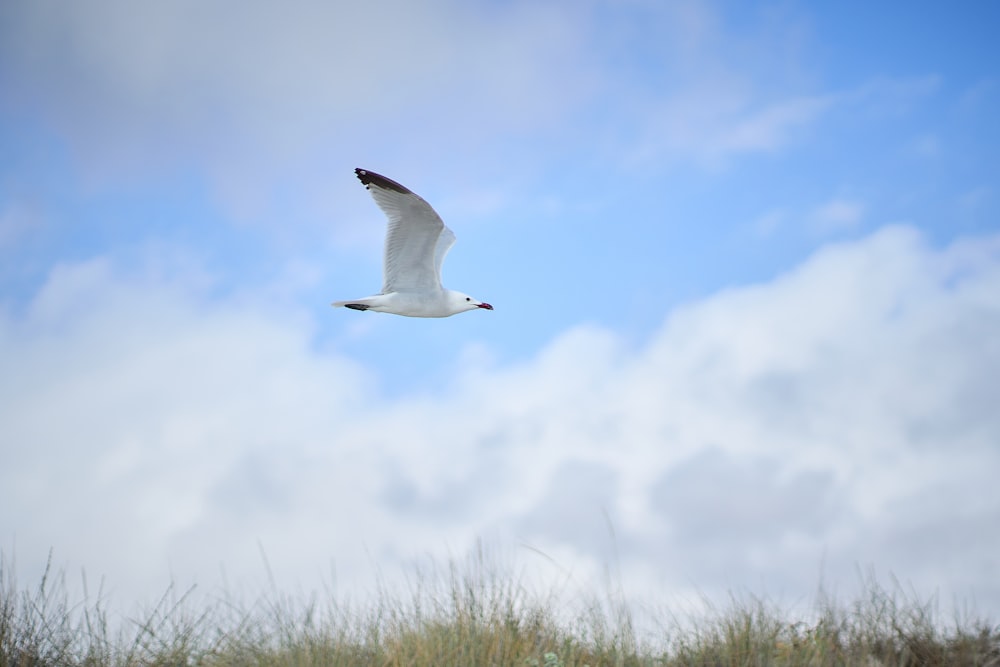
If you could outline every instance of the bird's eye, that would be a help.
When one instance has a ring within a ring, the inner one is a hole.
[[[471,301],[471,299],[472,298],[468,297],[467,296],[466,301]]]

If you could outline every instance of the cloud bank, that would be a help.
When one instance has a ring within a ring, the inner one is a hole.
[[[417,5],[393,0],[374,8],[356,3],[297,1],[279,8],[252,2],[238,9],[187,2],[144,7],[117,0],[102,0],[87,7],[65,7],[53,2],[3,8],[0,78],[11,93],[7,103],[14,110],[34,116],[68,139],[75,156],[92,179],[116,181],[131,173],[204,167],[218,189],[234,188],[249,198],[254,188],[266,186],[259,171],[273,179],[292,168],[300,178],[331,153],[379,156],[405,139],[416,153],[419,146],[480,144],[498,133],[514,134],[526,128],[552,127],[590,88],[580,14],[558,10],[543,3],[521,3],[489,9],[446,0]]]
[[[315,341],[314,319],[330,313],[280,308],[247,296],[221,298],[187,272],[135,271],[105,259],[56,267],[27,307],[0,311],[0,443],[0,526],[13,538],[21,572],[31,573],[54,547],[57,561],[104,576],[117,599],[149,599],[169,581],[215,587],[222,567],[230,581],[260,581],[262,547],[279,582],[312,588],[335,572],[340,583],[369,580],[374,561],[383,572],[418,556],[459,554],[481,539],[542,550],[586,586],[615,558],[627,591],[664,597],[738,587],[809,597],[821,579],[845,587],[856,581],[855,568],[872,564],[930,595],[973,597],[980,608],[1000,612],[995,525],[1000,521],[1000,415],[994,405],[1000,364],[1000,236],[968,238],[937,249],[908,227],[890,227],[857,241],[827,245],[796,268],[765,283],[726,290],[670,312],[653,336],[637,342],[584,322],[549,342],[535,357],[519,365],[497,366],[482,345],[468,344],[446,389],[389,398],[378,388],[393,381]]]

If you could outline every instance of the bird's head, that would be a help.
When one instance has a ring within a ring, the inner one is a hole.
[[[478,308],[489,310],[493,310],[493,306],[488,303],[480,301],[464,293],[454,291],[450,291],[449,296],[452,305],[456,313],[470,310],[474,310]]]

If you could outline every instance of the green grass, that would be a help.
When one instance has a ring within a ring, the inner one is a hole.
[[[643,620],[657,631],[636,632],[636,621],[619,594],[570,603],[558,592],[532,592],[515,573],[496,567],[481,553],[467,562],[415,574],[405,594],[380,586],[372,604],[358,606],[319,597],[300,599],[282,594],[274,589],[248,605],[227,596],[196,605],[191,597],[169,590],[157,604],[132,618],[113,616],[99,592],[94,598],[85,589],[81,600],[70,601],[64,578],[48,570],[36,587],[19,588],[10,567],[0,558],[0,667],[47,665],[110,666],[114,665],[297,666],[317,665],[574,667],[579,666],[761,666],[768,665],[949,666],[1000,666],[1000,628],[977,618],[940,619],[933,604],[904,593],[897,583],[888,589],[868,578],[863,597],[844,605],[822,596],[805,618],[795,618],[773,603],[748,595],[734,596],[723,605],[681,620],[669,613]]]

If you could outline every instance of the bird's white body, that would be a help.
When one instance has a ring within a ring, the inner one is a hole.
[[[484,304],[460,292],[442,288],[442,289],[416,292],[396,291],[348,301],[334,302],[334,306],[352,307],[357,310],[368,310],[415,317],[440,318],[479,308],[493,309],[488,304]]]
[[[441,266],[445,256],[455,241],[455,236],[425,200],[401,185],[383,176],[361,169],[355,169],[356,174],[388,218],[388,229],[385,246],[382,292],[377,295],[346,301],[333,302],[332,306],[389,313],[413,317],[446,317],[469,310],[482,309],[493,310],[492,306],[462,293],[442,287],[440,277]]]

